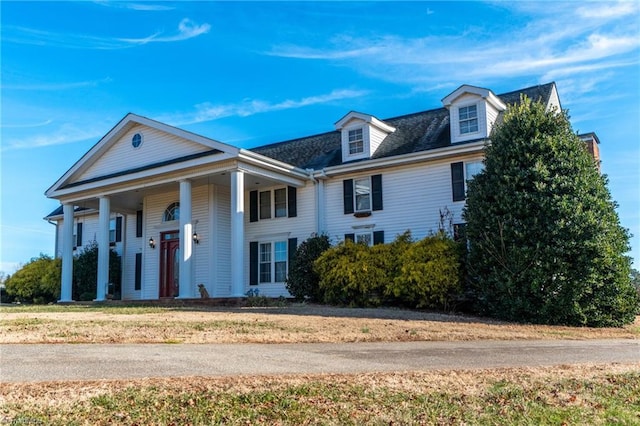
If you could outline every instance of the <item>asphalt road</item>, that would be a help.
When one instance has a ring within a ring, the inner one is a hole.
[[[640,363],[640,340],[620,340],[575,341],[565,340],[524,341],[420,342],[324,344],[118,344],[114,345],[92,344],[18,344],[0,345],[0,382],[26,382],[74,380],[123,379],[153,377],[218,376],[306,373],[349,373],[484,368],[545,366],[571,364]]]

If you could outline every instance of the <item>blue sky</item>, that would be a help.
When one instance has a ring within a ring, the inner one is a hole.
[[[483,86],[498,94],[555,80],[563,107],[570,110],[574,130],[599,134],[602,162],[623,225],[633,233],[632,244],[636,268],[640,260],[640,2],[319,2],[74,2],[0,2],[1,24],[1,237],[0,270],[8,273],[40,253],[54,254],[54,227],[41,219],[59,204],[42,193],[129,111],[244,148],[332,130],[333,124],[351,109],[369,113],[381,119],[443,106],[440,100],[462,84]]]

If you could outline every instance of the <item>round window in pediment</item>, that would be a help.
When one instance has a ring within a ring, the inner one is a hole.
[[[134,148],[138,148],[142,145],[143,139],[141,134],[139,133],[137,133],[133,135],[132,140],[132,145]]]

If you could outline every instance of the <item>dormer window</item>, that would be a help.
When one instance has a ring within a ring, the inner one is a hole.
[[[459,111],[459,118],[460,134],[474,133],[478,131],[478,122],[477,105],[469,105],[471,106],[460,107],[458,111]]]
[[[346,115],[336,123],[336,129],[340,131],[341,135],[341,145],[342,161],[345,162],[372,158],[382,143],[389,134],[393,133],[396,129],[370,115],[352,111]]]
[[[489,138],[492,129],[499,117],[506,109],[506,104],[490,90],[468,85],[463,85],[447,96],[442,101],[444,106],[449,110],[450,117],[450,135],[452,144],[471,141],[479,141],[483,138]]]
[[[348,130],[348,139],[349,155],[354,155],[363,153],[364,151],[363,128],[357,128],[359,129]]]

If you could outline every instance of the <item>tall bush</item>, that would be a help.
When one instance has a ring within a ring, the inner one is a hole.
[[[94,241],[86,245],[82,251],[74,258],[73,275],[73,288],[72,295],[74,300],[87,301],[96,299],[97,291],[97,275],[98,253],[98,244]],[[119,299],[121,290],[121,257],[112,249],[110,249],[109,258],[109,282],[113,284],[113,289],[114,298]]]
[[[299,300],[305,300],[313,302],[320,302],[323,298],[319,285],[320,278],[313,267],[315,260],[319,258],[321,254],[330,248],[331,246],[328,236],[324,235],[310,237],[298,246],[292,260],[286,282],[286,288],[292,296]]]
[[[7,294],[17,300],[24,302],[40,304],[55,302],[59,299],[60,293],[61,265],[61,260],[53,258],[44,254],[40,254],[38,258],[33,258],[12,275],[5,280],[5,290]]]
[[[572,129],[565,112],[547,111],[541,104],[522,97],[520,104],[511,106],[491,136],[491,145],[486,148],[485,170],[474,177],[468,186],[467,202],[463,213],[470,249],[468,267],[477,305],[483,313],[503,319],[539,323],[597,326],[621,326],[634,320],[637,308],[637,295],[630,283],[630,260],[624,255],[629,249],[629,234],[621,225],[608,189],[606,177],[601,175],[594,161]]]

